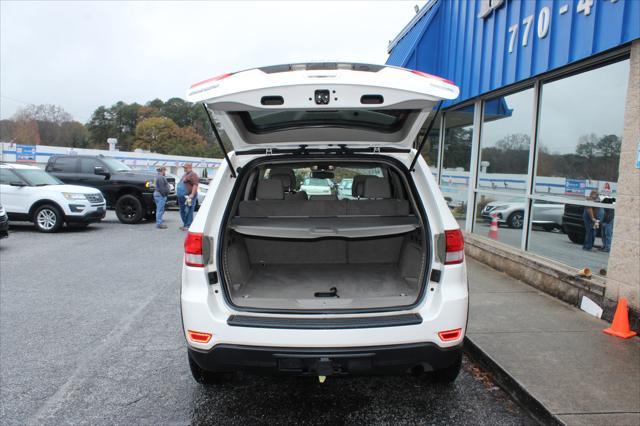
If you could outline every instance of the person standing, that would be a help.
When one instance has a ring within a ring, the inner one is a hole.
[[[166,172],[166,167],[160,167],[156,176],[155,183],[155,189],[153,195],[156,206],[156,227],[159,229],[165,229],[168,227],[163,222],[163,217],[166,203],[170,190],[169,184],[165,176]]]
[[[596,207],[584,206],[583,218],[585,229],[585,234],[583,246],[583,250],[591,251],[594,244],[597,231],[600,225],[601,215],[600,209]],[[597,190],[592,190],[586,201],[599,202],[599,195]]]
[[[183,165],[184,173],[181,178],[181,182],[184,186],[186,194],[184,197],[184,203],[180,205],[180,212],[183,223],[182,230],[188,230],[193,220],[193,216],[197,199],[197,192],[199,181],[199,177],[192,169],[192,163],[186,163]]]
[[[600,250],[604,252],[610,252],[611,245],[612,241],[612,235],[615,213],[614,208],[603,208],[604,212],[602,219],[601,230],[601,236],[603,245]],[[601,202],[608,204],[613,204],[614,199],[610,198],[606,198]]]

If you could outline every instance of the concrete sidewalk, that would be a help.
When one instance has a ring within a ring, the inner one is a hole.
[[[640,339],[636,337],[624,340],[602,333],[609,324],[472,259],[467,257],[470,294],[470,315],[467,333],[467,345],[472,356],[482,358],[506,389],[534,410],[543,422],[556,422],[569,424],[640,425]]]

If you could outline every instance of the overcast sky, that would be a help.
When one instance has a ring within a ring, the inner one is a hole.
[[[184,97],[189,84],[226,72],[258,66],[309,60],[336,60],[381,63],[386,62],[388,41],[396,36],[415,14],[414,5],[424,6],[425,1],[313,2],[148,2],[53,2],[1,1],[0,6],[0,117],[9,119],[19,107],[29,103],[60,105],[79,121],[86,122],[97,107],[119,101],[144,103],[155,98]]]

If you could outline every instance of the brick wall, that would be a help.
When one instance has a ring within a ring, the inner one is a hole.
[[[606,298],[616,300],[620,297],[625,297],[634,308],[640,308],[640,169],[636,169],[636,162],[638,146],[640,142],[640,40],[635,40],[631,48],[629,81],[625,108],[624,129],[621,150],[612,246],[608,266],[608,277],[606,287]]]

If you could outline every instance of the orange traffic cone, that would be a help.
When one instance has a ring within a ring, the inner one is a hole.
[[[627,300],[624,298],[620,298],[614,317],[611,327],[603,330],[604,333],[623,338],[629,338],[635,336],[637,333],[630,330],[628,317],[628,313]]]
[[[491,222],[488,237],[494,239],[498,240],[498,225],[497,216],[494,212],[491,215]]]

